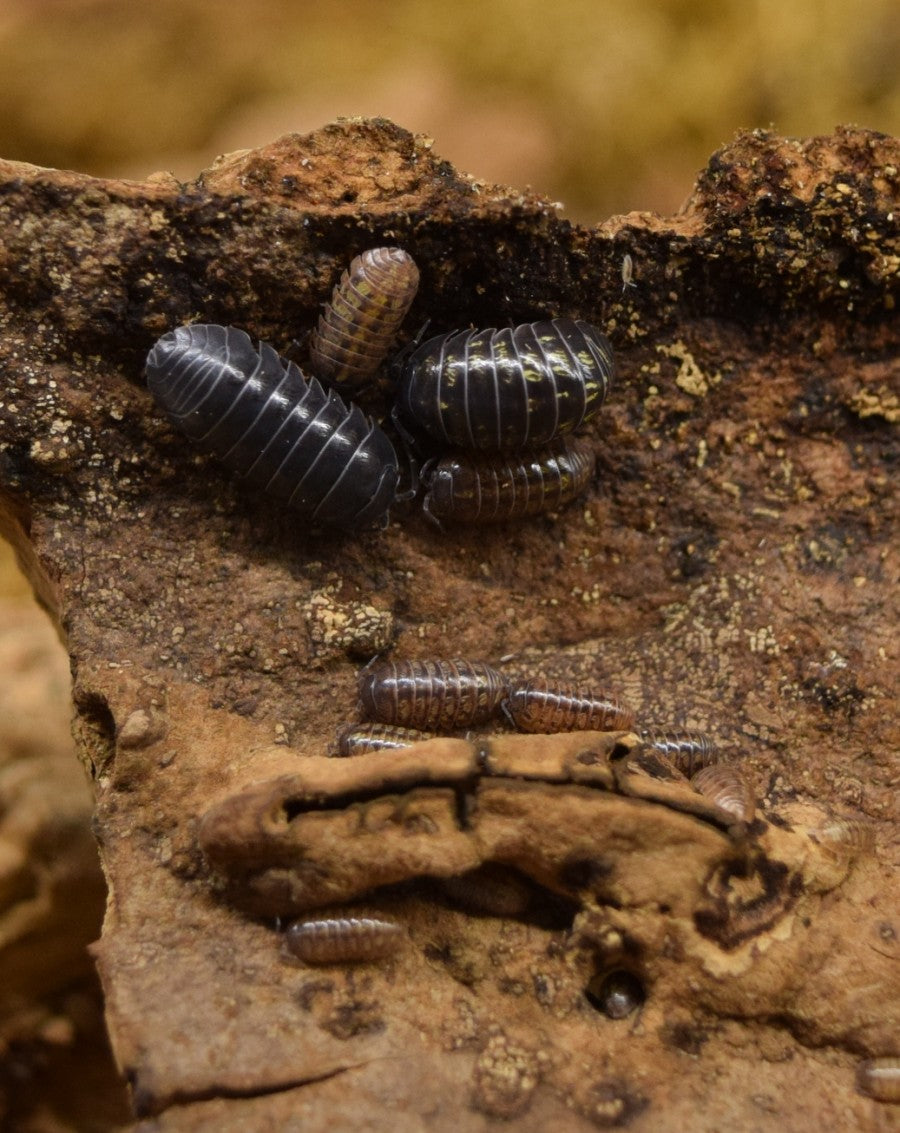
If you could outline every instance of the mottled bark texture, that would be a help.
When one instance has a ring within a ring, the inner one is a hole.
[[[896,1042],[897,908],[888,898],[895,743],[888,696],[897,671],[895,493],[889,474],[897,415],[899,143],[859,129],[801,142],[755,131],[716,152],[682,212],[670,219],[636,213],[580,230],[537,195],[476,183],[435,158],[427,143],[384,121],[347,121],[222,159],[188,185],[164,176],[127,184],[1,162],[0,510],[39,595],[59,624],[73,658],[77,748],[96,791],[95,827],[111,895],[96,956],[106,991],[108,1024],[144,1130],[335,1129],[482,1130],[503,1119],[512,1129],[793,1130],[863,1127],[877,1104],[854,1093],[853,1066]],[[598,323],[616,345],[621,376],[594,428],[599,469],[587,495],[558,514],[495,529],[435,531],[414,503],[395,507],[388,529],[350,536],[316,532],[271,501],[252,497],[172,431],[142,386],[142,361],[156,336],[192,319],[238,325],[302,361],[321,305],[354,254],[395,242],[414,255],[423,277],[405,332],[572,316]],[[504,671],[614,690],[635,709],[640,728],[707,728],[753,781],[762,817],[748,830],[723,829],[680,804],[673,784],[643,794],[604,766],[608,742],[503,738],[489,779],[477,745],[439,740],[405,754],[400,780],[323,759],[337,727],[353,718],[357,666],[389,644],[395,657],[513,658]],[[358,834],[373,844],[372,881],[408,879],[347,908],[402,921],[408,944],[378,967],[308,969],[283,959],[270,904],[255,914],[241,878],[264,876],[269,895],[304,885],[304,837],[287,864],[267,846],[302,820],[316,861],[366,871]],[[449,875],[489,858],[530,894],[520,916],[476,916],[419,874]],[[856,862],[815,835],[830,814],[874,820],[879,848]],[[612,1020],[600,1010],[604,972],[621,967],[638,977],[647,998],[639,1014]],[[201,816],[235,806],[237,834],[213,868],[200,850]],[[597,762],[596,782],[564,769]],[[632,256],[635,287],[623,287],[624,255]]]

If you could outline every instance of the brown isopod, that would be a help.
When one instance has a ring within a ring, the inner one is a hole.
[[[312,336],[310,346],[310,363],[315,373],[334,384],[357,390],[369,383],[389,353],[400,326],[415,296],[419,281],[419,271],[411,256],[399,247],[381,247],[367,250],[353,260],[336,286]]]
[[[507,692],[507,683],[503,675],[485,663],[462,660],[438,661],[411,660],[402,662],[386,662],[362,671],[359,680],[360,711],[368,719],[425,730],[445,731],[484,722],[497,713],[501,702]]]
[[[862,1060],[858,1063],[856,1071],[856,1086],[861,1093],[878,1101],[893,1103],[900,1103],[900,1056],[885,1056]]]
[[[748,823],[752,820],[755,813],[755,799],[750,785],[733,765],[722,763],[701,768],[690,779],[691,786],[713,802],[721,809],[733,815],[737,821]]]
[[[427,488],[423,506],[426,515],[440,526],[442,521],[484,525],[537,515],[561,507],[582,493],[589,483],[595,467],[594,445],[587,439],[562,437],[539,451],[509,456],[459,453],[446,455],[423,469],[422,476]]]
[[[332,754],[342,757],[346,757],[405,748],[434,737],[434,733],[427,732],[392,724],[376,723],[348,725],[338,733]]]
[[[532,733],[554,733],[574,731],[612,731],[631,727],[634,718],[632,712],[622,705],[614,695],[604,692],[588,692],[539,680],[531,680],[514,687],[503,705],[503,710],[513,725],[521,731]]]
[[[285,946],[292,955],[309,964],[354,963],[381,959],[395,952],[400,946],[404,933],[403,928],[395,922],[379,918],[360,917],[356,918],[332,918],[296,921],[289,925],[285,933]]]
[[[713,740],[707,734],[690,732],[676,733],[642,733],[643,743],[666,758],[683,774],[689,777],[702,768],[719,762],[719,755]]]

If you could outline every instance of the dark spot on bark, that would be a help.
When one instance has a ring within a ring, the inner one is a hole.
[[[582,892],[593,889],[612,876],[614,869],[614,863],[609,859],[597,857],[593,858],[586,858],[578,857],[567,859],[562,865],[559,875],[559,882],[567,890],[574,892]]]
[[[688,1022],[671,1022],[663,1025],[659,1032],[662,1042],[669,1047],[691,1055],[696,1056],[700,1054],[703,1046],[709,1039],[708,1033],[701,1026]]]

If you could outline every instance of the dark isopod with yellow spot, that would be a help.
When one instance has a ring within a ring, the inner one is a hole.
[[[612,694],[604,692],[591,692],[538,680],[531,680],[512,688],[503,709],[515,727],[524,732],[548,734],[573,731],[608,731],[629,728],[633,723],[633,714]]]
[[[399,950],[405,932],[399,924],[382,918],[358,917],[354,918],[329,918],[295,921],[290,924],[285,933],[285,947],[292,955],[309,964],[354,963],[381,959]]]
[[[648,747],[669,759],[672,764],[688,778],[702,768],[718,762],[719,756],[715,743],[707,734],[691,732],[660,733],[650,732],[641,734],[643,741]]]
[[[573,432],[600,411],[616,369],[610,343],[597,329],[584,321],[561,318],[502,329],[470,330],[440,335],[425,342],[412,353],[404,367],[395,418],[400,428],[416,437],[423,433],[443,446],[492,452],[508,452],[544,446],[557,436]]]
[[[423,478],[428,488],[423,505],[425,513],[439,524],[444,522],[487,525],[535,515],[560,508],[583,492],[591,479],[595,464],[594,448],[589,440],[581,438],[562,438],[541,451],[508,456],[455,453],[442,457],[431,466],[423,469]]]
[[[334,755],[348,757],[406,748],[434,737],[433,733],[393,724],[379,723],[350,724],[339,732],[335,744]]]
[[[358,390],[368,384],[379,369],[393,346],[400,326],[415,296],[419,281],[419,271],[412,257],[400,247],[380,247],[365,251],[354,259],[336,286],[312,336],[310,347],[310,364],[317,376],[351,390]]]
[[[360,711],[368,719],[420,729],[445,731],[484,722],[496,714],[507,691],[506,681],[503,675],[485,663],[462,660],[412,660],[400,662],[384,662],[362,671],[359,680]]]
[[[197,445],[215,455],[246,482],[278,498],[312,520],[352,530],[383,521],[395,496],[399,474],[397,455],[385,432],[357,407],[346,404],[334,391],[326,392],[315,378],[308,381],[295,364],[284,360],[264,342],[255,348],[245,331],[217,325],[198,324],[179,327],[158,339],[146,361],[147,386],[172,423]]]

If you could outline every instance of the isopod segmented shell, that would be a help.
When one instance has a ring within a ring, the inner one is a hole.
[[[874,823],[866,819],[846,818],[839,817],[826,822],[811,832],[817,842],[838,856],[853,857],[874,852],[876,839],[876,828]]]
[[[581,320],[555,319],[504,329],[469,330],[436,336],[422,344],[405,363],[395,415],[401,427],[416,436],[423,432],[443,446],[494,452],[506,452],[541,447],[557,436],[572,432],[600,410],[615,371],[610,343],[596,328]]]
[[[513,687],[504,704],[504,710],[515,727],[524,732],[549,734],[572,731],[609,731],[629,728],[633,722],[633,713],[619,702],[617,696],[604,692],[591,692],[539,680],[532,680]]]
[[[380,959],[397,951],[402,942],[404,930],[398,923],[379,918],[360,917],[356,918],[331,918],[293,921],[285,931],[285,946],[290,953],[307,963],[318,964],[365,962]]]
[[[435,738],[433,733],[392,724],[377,723],[351,724],[341,730],[336,738],[334,754],[343,757],[348,757],[409,747],[416,743]]]
[[[858,1063],[856,1073],[856,1084],[860,1092],[878,1101],[895,1103],[900,1102],[900,1056],[884,1056],[862,1060]]]
[[[380,247],[365,251],[354,259],[336,286],[312,336],[310,347],[310,365],[317,375],[339,385],[356,389],[368,384],[386,358],[418,289],[419,271],[411,256],[399,247]]]
[[[446,731],[483,722],[496,714],[508,688],[502,674],[485,663],[464,660],[436,661],[411,660],[402,662],[384,662],[361,672],[359,680],[359,695],[362,714],[368,719],[426,730]]]
[[[642,734],[643,743],[667,758],[683,774],[690,777],[702,768],[719,762],[719,755],[713,740],[707,734],[690,732],[676,733],[662,733],[648,732]]]
[[[701,768],[690,779],[691,786],[708,798],[721,809],[731,814],[738,822],[751,822],[755,813],[755,798],[751,787],[734,765],[722,763]]]
[[[198,324],[179,327],[158,339],[146,361],[148,387],[173,424],[202,448],[215,454],[247,483],[274,495],[313,520],[353,529],[383,520],[396,494],[399,473],[396,453],[385,433],[355,406],[346,404],[334,391],[326,392],[316,379],[306,380],[296,364],[282,360],[265,342],[255,348],[245,331],[216,325]]]
[[[510,456],[457,453],[442,457],[431,469],[422,470],[428,490],[423,504],[426,514],[438,521],[475,524],[497,523],[553,510],[569,502],[585,489],[593,473],[595,462],[594,447],[588,439],[563,438],[536,452]]]

